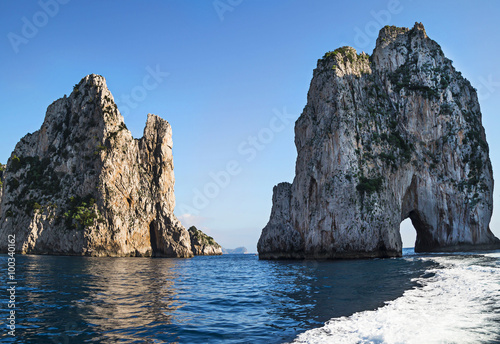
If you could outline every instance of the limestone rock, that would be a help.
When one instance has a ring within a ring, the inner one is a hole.
[[[298,258],[303,256],[304,244],[301,234],[293,227],[291,220],[291,212],[292,185],[289,183],[281,183],[273,188],[273,205],[269,222],[263,230],[258,242],[259,255],[263,258]],[[261,252],[260,248],[270,248],[266,252]]]
[[[211,237],[207,235],[200,230],[198,230],[195,226],[191,226],[188,230],[190,236],[191,242],[191,249],[194,255],[222,255],[222,249],[220,245]]]
[[[493,182],[492,169],[476,91],[444,55],[439,45],[428,37],[422,24],[416,23],[412,29],[387,26],[382,29],[371,57],[363,53],[357,54],[353,48],[343,47],[324,55],[314,71],[305,108],[295,125],[295,142],[297,150],[296,173],[293,184],[280,184],[274,188],[272,213],[258,243],[259,256],[263,259],[284,258],[349,258],[401,256],[400,222],[409,217],[417,232],[416,251],[442,251],[498,248],[500,242],[489,229],[493,205]]]
[[[0,236],[6,238],[8,234],[16,234],[16,251],[23,253],[103,256],[146,256],[193,257],[189,234],[173,214],[175,204],[171,125],[156,115],[148,114],[143,137],[135,140],[126,126],[103,77],[93,74],[85,77],[74,88],[70,96],[59,99],[48,107],[44,122],[39,130],[22,138],[15,148],[8,162],[3,178],[3,194],[0,205]],[[6,241],[0,243],[0,251],[6,251]]]

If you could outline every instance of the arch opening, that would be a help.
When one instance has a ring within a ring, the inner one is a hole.
[[[439,246],[439,242],[435,238],[433,227],[427,221],[424,215],[417,210],[411,210],[400,224],[400,232],[403,242],[403,248],[410,247],[414,247],[415,252],[429,252],[433,251]],[[410,233],[412,232],[410,228],[413,228],[415,237],[413,246],[408,246],[413,238]],[[402,237],[404,233],[406,239]]]
[[[417,234],[416,230],[413,225],[409,217],[407,218],[401,222],[400,227],[400,231],[402,242],[402,247],[405,248],[414,248],[415,246]]]

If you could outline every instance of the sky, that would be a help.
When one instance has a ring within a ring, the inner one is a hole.
[[[380,1],[282,0],[133,1],[57,0],[23,1],[0,1],[0,138],[0,162],[5,163],[21,137],[40,128],[48,105],[65,94],[70,94],[74,85],[86,75],[93,73],[104,76],[129,129],[136,138],[141,137],[148,113],[154,113],[169,121],[173,129],[176,207],[175,212],[185,226],[195,225],[213,237],[225,248],[244,246],[251,252],[256,252],[256,243],[270,216],[273,186],[283,181],[292,182],[295,168],[294,123],[304,108],[313,70],[324,53],[346,45],[371,54],[379,29],[386,25],[412,27],[416,21],[423,23],[429,37],[437,41],[446,55],[478,91],[495,179],[500,178],[500,121],[498,114],[500,107],[500,29],[498,25],[500,1],[436,1],[386,0]],[[408,220],[401,225],[404,247],[413,247],[416,233]],[[491,225],[494,233],[500,237],[500,212],[495,205]],[[500,204],[498,187],[494,192],[494,204]]]

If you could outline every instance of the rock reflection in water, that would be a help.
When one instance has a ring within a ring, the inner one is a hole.
[[[138,264],[135,258],[93,260],[85,267],[89,274],[95,276],[88,286],[88,294],[85,298],[75,301],[74,305],[80,308],[79,312],[82,317],[89,325],[98,327],[97,332],[101,333],[109,340],[128,340],[137,339],[137,333],[146,332],[152,327],[159,324],[165,325],[170,324],[173,316],[172,312],[181,306],[175,299],[176,294],[173,285],[176,275],[174,271],[176,264],[175,260],[167,259],[145,259]],[[128,337],[126,332],[131,332],[132,336]]]
[[[159,338],[157,326],[161,326],[168,342],[175,338],[168,335],[168,328],[173,321],[173,312],[183,305],[176,298],[177,293],[173,286],[177,277],[178,259],[58,257],[36,256],[26,256],[22,266],[22,286],[20,290],[20,308],[28,320],[28,326],[22,329],[24,339],[39,341],[43,338],[54,343],[68,343],[88,341],[106,342],[129,341],[136,340],[140,337],[149,337],[153,332],[155,338]],[[50,280],[57,280],[61,282],[59,286],[45,285]],[[47,299],[52,299],[48,304]]]

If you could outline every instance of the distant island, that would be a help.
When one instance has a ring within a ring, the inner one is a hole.
[[[248,252],[248,250],[244,247],[238,247],[234,249],[232,249],[222,248],[222,253],[225,254],[247,254]]]

